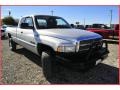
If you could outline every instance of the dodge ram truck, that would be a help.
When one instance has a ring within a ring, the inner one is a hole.
[[[21,18],[18,24],[18,27],[14,28],[10,27],[7,28],[7,33],[9,37],[9,46],[11,50],[15,51],[17,45],[20,45],[36,54],[40,56],[40,59],[42,64],[43,74],[47,77],[49,77],[53,75],[53,73],[52,73],[54,69],[55,68],[53,64],[56,64],[53,62],[57,61],[65,64],[73,68],[77,66],[81,68],[82,69],[88,68],[91,66],[95,66],[107,57],[109,52],[107,42],[103,41],[101,35],[91,32],[83,30],[73,29],[68,22],[61,17],[56,16],[44,15],[28,15],[30,16],[25,16]]]

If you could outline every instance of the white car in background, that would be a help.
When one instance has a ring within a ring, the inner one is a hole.
[[[2,25],[1,28],[1,33],[0,37],[2,38],[6,38],[7,36],[7,31],[6,31],[8,27],[13,27],[13,25]]]
[[[3,25],[1,28],[1,37],[6,37],[6,31],[7,25]]]

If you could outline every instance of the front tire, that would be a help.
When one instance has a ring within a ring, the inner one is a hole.
[[[50,52],[42,52],[41,61],[42,65],[42,69],[43,73],[46,78],[51,78],[53,75],[53,68],[54,70],[53,66],[54,68],[54,63],[55,57],[53,54],[52,56]]]
[[[13,38],[9,38],[9,46],[10,50],[15,51],[16,49],[16,43],[11,39]]]

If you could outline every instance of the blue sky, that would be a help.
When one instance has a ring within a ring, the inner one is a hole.
[[[2,18],[6,16],[8,16],[8,10],[11,10],[11,15],[15,18],[20,18],[20,17],[25,15],[40,14],[51,15],[51,11],[53,10],[54,11],[53,15],[58,16],[60,16],[67,20],[71,25],[71,23],[80,22],[80,24],[83,24],[84,23],[84,19],[85,19],[85,23],[87,24],[100,23],[109,24],[110,20],[110,10],[114,11],[113,12],[113,16],[112,23],[118,23],[119,21],[118,22],[119,17],[118,6],[2,6],[1,10],[2,12]]]

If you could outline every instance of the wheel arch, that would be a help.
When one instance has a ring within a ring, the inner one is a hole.
[[[55,50],[50,46],[40,43],[38,43],[37,46],[37,50],[40,55],[42,52],[43,51],[50,51],[54,53],[55,53]]]

